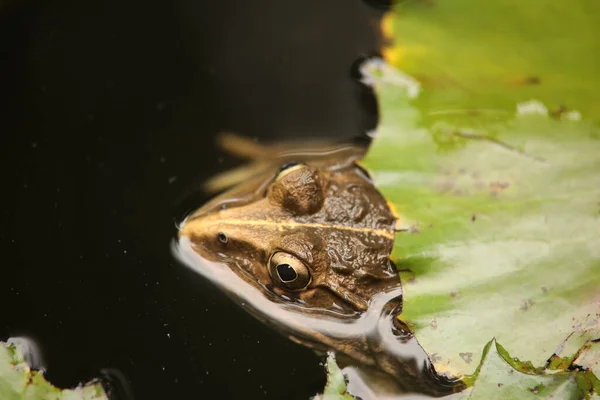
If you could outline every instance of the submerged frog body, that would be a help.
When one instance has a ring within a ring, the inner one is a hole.
[[[188,217],[180,228],[180,243],[188,244],[188,250],[213,265],[203,271],[241,301],[257,317],[279,329],[296,341],[320,351],[335,350],[340,364],[365,366],[392,377],[405,390],[422,392],[433,395],[443,395],[462,389],[462,382],[436,375],[427,357],[404,325],[396,318],[402,311],[402,289],[396,269],[389,257],[394,244],[396,217],[365,171],[355,162],[364,150],[354,147],[347,147],[340,151],[328,152],[328,157],[316,156],[314,152],[296,152],[278,159],[280,165],[268,168],[262,161],[262,171],[256,176],[214,199]]]

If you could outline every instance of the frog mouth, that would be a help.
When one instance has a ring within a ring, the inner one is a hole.
[[[342,301],[352,309],[355,313],[362,313],[368,311],[374,295],[376,293],[393,290],[398,288],[401,296],[402,290],[401,284],[398,278],[387,277],[379,280],[377,285],[371,285],[377,287],[378,289],[371,292],[369,296],[363,296],[344,289],[341,289],[339,285],[329,282],[323,282],[320,286],[329,291],[334,296]]]

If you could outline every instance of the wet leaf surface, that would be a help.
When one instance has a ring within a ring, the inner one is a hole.
[[[315,396],[312,400],[352,400],[355,398],[347,393],[346,383],[342,373],[336,362],[334,354],[330,353],[327,358],[326,366],[327,370],[327,383],[323,393]]]
[[[564,372],[553,374],[547,374],[543,371],[519,371],[519,367],[510,362],[510,356],[503,347],[493,340],[486,348],[476,383],[469,393],[464,393],[462,397],[470,399],[537,399],[542,398],[571,399],[575,400],[583,397],[583,391],[578,382],[577,372]]]
[[[567,336],[581,325],[597,323],[600,277],[600,220],[599,216],[600,182],[600,145],[597,128],[584,121],[554,120],[545,115],[515,113],[510,126],[502,130],[501,139],[508,143],[521,143],[523,153],[483,140],[464,140],[463,147],[443,151],[428,130],[416,126],[417,113],[400,87],[383,83],[377,88],[383,104],[383,118],[376,142],[364,163],[371,167],[377,185],[394,205],[407,232],[398,233],[394,257],[405,282],[404,320],[416,330],[418,339],[430,354],[436,354],[437,368],[461,374],[472,373],[474,361],[468,354],[478,354],[488,340],[495,337],[502,343],[509,343],[511,351],[539,366]],[[386,113],[387,106],[400,112]]]
[[[468,398],[525,398],[542,394],[556,398],[581,398],[587,381],[593,391],[596,370],[600,289],[600,159],[599,100],[600,40],[593,26],[600,18],[600,3],[585,0],[573,4],[552,0],[541,4],[498,1],[478,2],[463,0],[452,2],[402,2],[398,10],[384,21],[384,31],[393,37],[395,44],[384,52],[389,63],[371,62],[364,67],[365,81],[375,87],[382,113],[376,137],[364,163],[401,218],[393,256],[405,286],[403,319],[413,330],[439,371],[463,376],[474,373],[481,360],[482,349],[494,338],[523,363],[510,366],[494,350],[484,357],[481,371]],[[575,367],[572,360],[588,358],[589,373],[564,372]],[[509,367],[524,372],[499,381]],[[548,367],[559,373],[555,377],[539,376]]]
[[[584,118],[599,122],[598,110],[600,106],[598,75],[600,68],[600,38],[597,34],[597,24],[600,19],[600,3],[594,0],[582,0],[575,2],[552,0],[524,3],[517,0],[494,0],[483,2],[472,0],[449,1],[402,1],[384,22],[383,28],[393,39],[393,45],[384,52],[388,61],[419,80],[425,89],[422,95],[414,102],[424,111],[464,109],[513,109],[515,104],[536,98],[557,114],[562,109],[579,111]]]
[[[40,399],[49,400],[107,400],[108,398],[101,384],[92,382],[78,387],[71,390],[61,390],[51,385],[44,377],[42,373],[31,369],[25,360],[19,346],[17,345],[0,342],[0,398],[4,400],[14,400],[21,399],[36,400]]]

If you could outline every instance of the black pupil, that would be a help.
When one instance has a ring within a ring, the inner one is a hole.
[[[279,276],[280,278],[283,282],[287,282],[292,281],[297,278],[297,274],[295,270],[288,264],[279,264],[276,268]]]
[[[218,236],[219,241],[223,242],[221,243],[226,243],[228,239],[227,238],[226,234],[222,233],[219,233]]]

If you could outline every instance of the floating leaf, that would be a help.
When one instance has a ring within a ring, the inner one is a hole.
[[[600,63],[600,36],[597,31],[600,20],[600,2],[593,0],[581,0],[574,2],[555,0],[524,2],[516,0],[489,0],[484,2],[473,0],[433,1],[399,1],[394,13],[389,13],[383,23],[384,32],[393,40],[393,45],[384,51],[387,61],[420,81],[425,90],[415,103],[429,114],[438,111],[473,109],[484,110],[512,110],[515,104],[537,99],[543,103],[554,113],[563,113],[576,109],[583,118],[599,121],[600,96],[598,96]]]
[[[46,380],[41,372],[32,370],[25,360],[19,344],[0,343],[0,399],[7,400],[36,400],[40,399],[47,400],[109,400],[101,384],[96,382],[91,382],[73,389],[62,390],[53,386]]]
[[[493,337],[509,345],[510,351],[539,366],[569,334],[589,318],[597,324],[600,278],[600,146],[597,128],[585,121],[555,120],[543,115],[519,115],[515,109],[511,126],[501,130],[501,143],[521,143],[519,152],[493,141],[464,139],[464,147],[442,151],[428,130],[417,126],[419,111],[413,107],[403,89],[393,84],[395,79],[383,77],[376,85],[382,108],[382,119],[376,140],[364,163],[371,168],[378,187],[394,205],[408,231],[398,235],[394,255],[399,269],[411,272],[402,274],[405,285],[404,320],[413,326],[420,342],[430,354],[436,354],[436,366],[461,374],[471,373],[477,360],[474,356]],[[386,65],[379,65],[390,74],[395,74]]]
[[[326,363],[327,373],[327,383],[323,393],[315,396],[312,400],[352,400],[354,399],[347,391],[346,383],[343,375],[336,362],[334,353],[329,352]]]
[[[600,121],[600,40],[595,27],[600,18],[600,3],[590,0],[569,3],[553,0],[534,2],[457,0],[452,2],[406,1],[384,20],[384,31],[393,37],[395,45],[384,52],[389,63],[373,61],[365,64],[365,81],[375,87],[382,115],[373,144],[364,162],[379,188],[399,213],[400,224],[393,256],[406,287],[402,318],[413,330],[439,371],[464,376],[475,373],[483,347],[494,337],[524,363],[512,367],[531,370],[525,375],[537,376],[546,367],[569,377],[557,384],[546,383],[538,391],[549,390],[555,397],[564,390],[572,395],[586,385],[594,390],[596,364],[577,376],[563,372],[586,354],[597,360],[595,343],[600,309],[600,136],[596,122]],[[477,398],[492,398],[484,389],[484,368],[470,393]],[[508,393],[505,398],[526,398]]]
[[[463,398],[478,399],[521,399],[519,400],[553,398],[566,400],[571,399],[576,400],[584,397],[584,389],[579,385],[578,372],[566,372],[551,374],[535,370],[521,370],[504,348],[494,340],[486,346],[475,386],[468,393],[464,393]]]

